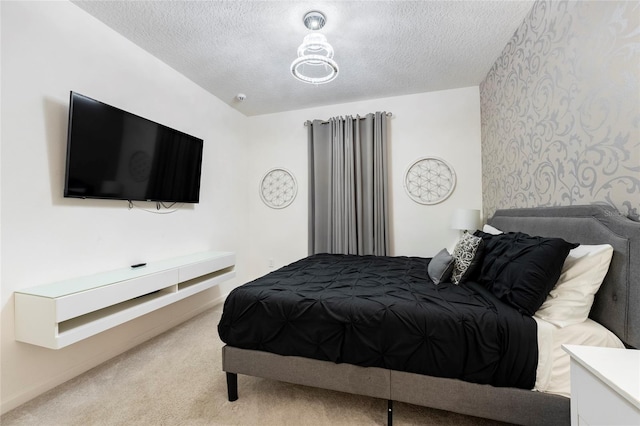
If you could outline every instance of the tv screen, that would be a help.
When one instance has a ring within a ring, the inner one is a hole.
[[[64,191],[64,197],[111,199],[144,201],[198,203],[199,199],[203,140],[90,98],[72,91],[70,97],[66,173]]]

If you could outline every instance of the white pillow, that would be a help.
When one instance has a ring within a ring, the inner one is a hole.
[[[503,233],[502,231],[490,225],[486,224],[483,227],[482,231],[486,233],[494,235],[498,235]]]
[[[536,313],[535,316],[560,327],[583,322],[587,319],[596,293],[601,285],[608,270],[613,253],[613,249],[610,244],[602,245],[581,245],[570,251],[564,263],[558,282]]]

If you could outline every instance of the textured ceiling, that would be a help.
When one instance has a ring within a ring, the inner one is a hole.
[[[477,1],[73,1],[80,7],[175,69],[226,103],[248,116],[370,99],[479,85],[533,5],[533,1]],[[336,80],[317,86],[300,82],[291,76],[289,68],[304,37],[308,32],[302,21],[303,14],[311,10],[321,10],[328,20],[322,31],[334,49],[340,72]],[[235,98],[239,92],[247,95],[243,103]]]

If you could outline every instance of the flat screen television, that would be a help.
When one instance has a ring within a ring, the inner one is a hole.
[[[64,190],[64,197],[166,202],[199,203],[203,140],[90,98],[72,91],[70,97],[67,149],[67,157]]]

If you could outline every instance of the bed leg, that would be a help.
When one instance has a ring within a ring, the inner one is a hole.
[[[388,426],[392,426],[393,420],[393,402],[392,400],[388,400],[388,417],[387,424]]]
[[[237,385],[237,375],[236,373],[232,373],[226,372],[226,376],[228,393],[228,400],[231,402],[236,401],[238,398]]]

